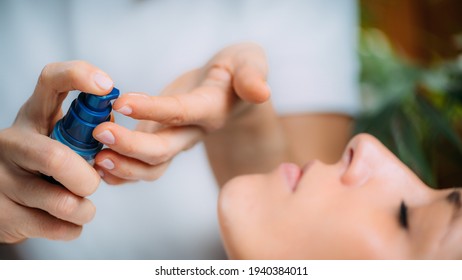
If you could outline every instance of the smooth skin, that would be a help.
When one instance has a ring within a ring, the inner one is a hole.
[[[21,108],[12,126],[0,131],[0,243],[15,243],[31,237],[38,237],[59,240],[69,240],[77,238],[82,230],[82,226],[92,220],[95,214],[95,208],[91,201],[85,198],[95,192],[100,182],[100,177],[90,165],[68,147],[48,137],[54,124],[62,117],[61,104],[70,90],[78,90],[103,95],[111,91],[113,83],[108,75],[90,64],[80,61],[63,62],[46,65],[41,74],[33,94]],[[52,176],[65,187],[50,184],[42,178],[41,174]]]
[[[348,145],[341,160],[331,166],[316,160],[309,162],[302,168],[290,163],[284,163],[270,173],[239,176],[228,182],[221,191],[218,206],[222,237],[229,257],[235,259],[462,259],[462,210],[459,190],[433,190],[426,185],[375,138],[364,133],[353,138]],[[406,226],[401,223],[400,206],[403,202],[407,205]]]

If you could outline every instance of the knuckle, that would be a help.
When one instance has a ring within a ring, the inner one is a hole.
[[[47,86],[52,79],[53,77],[52,73],[53,73],[52,69],[55,67],[56,63],[49,63],[44,66],[39,76],[38,83],[39,84],[45,86]]]
[[[209,66],[207,70],[207,78],[211,80],[211,81],[222,82],[226,82],[226,83],[230,81],[232,76],[232,71],[224,64],[215,63]]]
[[[86,63],[83,61],[72,61],[69,66],[71,67],[65,67],[65,74],[66,78],[70,80],[71,82],[72,83],[78,79],[79,75],[79,71],[87,67],[87,63]]]
[[[49,148],[45,149],[45,169],[49,171],[53,171],[54,173],[58,173],[65,168],[68,157],[67,153],[65,149],[59,145],[50,145]]]
[[[146,173],[144,180],[149,181],[153,181],[158,179],[164,174],[169,162],[166,162],[162,164],[154,167]]]
[[[148,182],[154,181],[160,178],[162,174],[160,174],[157,172],[149,172],[144,179],[146,181],[150,181]]]
[[[68,193],[66,192],[61,192],[56,195],[55,199],[55,203],[54,210],[57,215],[61,217],[68,218],[70,218],[74,216],[77,211],[79,207],[79,201],[74,197]]]
[[[75,61],[71,61],[71,66],[73,67],[69,67],[72,69],[79,68],[85,68],[89,66],[90,64],[87,62],[83,60],[73,60]]]
[[[168,160],[169,159],[169,155],[166,153],[156,153],[154,154],[150,154],[147,159],[147,163],[150,165],[156,165],[164,162]]]
[[[204,127],[206,127],[206,131],[211,132],[219,130],[224,127],[226,122],[225,118],[223,118],[215,120],[205,123]]]
[[[120,147],[122,151],[122,153],[130,156],[134,156],[136,155],[138,150],[136,146],[132,143],[128,143],[127,145],[120,145]]]
[[[167,122],[173,125],[180,125],[184,123],[188,119],[187,116],[187,108],[180,97],[174,95],[170,97],[173,103],[175,103],[175,107],[178,108],[178,113],[172,114],[173,115],[167,117],[166,122]]]
[[[0,231],[0,243],[6,243],[11,244],[19,242],[22,240],[26,239],[27,235],[24,232],[24,227],[19,226],[21,224],[20,222],[18,226],[18,219],[17,213],[18,213],[17,209],[13,209],[15,205],[11,200],[8,200],[5,194],[0,194],[0,226],[1,224]]]
[[[132,179],[135,177],[132,168],[131,168],[125,164],[119,164],[117,170],[114,171],[118,173],[117,174],[118,176],[123,178],[124,179]]]
[[[2,230],[4,229],[0,230],[0,241],[1,243],[12,244],[20,242],[25,239],[27,238],[17,233],[12,233],[6,230]]]
[[[169,142],[164,140],[161,138],[159,138],[158,144],[157,144],[155,149],[152,150],[149,154],[147,159],[147,163],[151,165],[156,165],[160,163],[163,163],[169,160],[172,156],[171,146]]]
[[[163,172],[159,172],[158,170],[150,170],[152,171],[147,173],[145,178],[143,178],[147,181],[154,181],[160,178],[163,174]]]

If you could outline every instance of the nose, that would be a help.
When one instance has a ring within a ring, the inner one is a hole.
[[[354,186],[360,186],[373,177],[381,174],[385,176],[393,176],[403,172],[402,169],[409,169],[377,139],[369,134],[359,134],[352,139],[348,144],[345,150],[342,165],[343,163],[346,167],[342,177],[343,184]]]

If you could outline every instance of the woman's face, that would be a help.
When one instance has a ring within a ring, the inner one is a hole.
[[[364,259],[375,258],[396,259],[407,258],[456,259],[462,257],[462,215],[459,192],[454,190],[433,190],[428,187],[376,139],[369,135],[357,135],[348,145],[341,160],[333,165],[327,165],[317,161],[310,162],[302,169],[292,164],[283,164],[269,174],[240,176],[227,183],[220,194],[219,205],[219,215],[222,234],[226,249],[231,258],[292,259],[312,258],[317,259]]]

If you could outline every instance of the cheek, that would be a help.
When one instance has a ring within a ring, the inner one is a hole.
[[[404,235],[397,231],[397,222],[394,218],[396,214],[390,208],[385,194],[378,195],[372,186],[363,188],[349,188],[336,181],[326,178],[311,178],[307,177],[291,203],[289,212],[293,213],[289,218],[288,228],[292,229],[291,239],[286,240],[291,247],[292,253],[294,258],[338,259],[400,258],[403,256],[401,251],[406,248]]]
[[[254,175],[237,177],[228,182],[223,188],[219,196],[218,209],[218,213],[222,238],[226,250],[230,258],[246,259],[251,258],[260,258],[264,256],[270,257],[272,248],[274,241],[275,230],[279,228],[280,214],[284,212],[284,204],[287,200],[287,192],[278,190],[285,190],[281,187],[279,179],[271,174],[269,175]]]
[[[290,217],[290,221],[287,226],[289,232],[285,241],[290,258],[311,259],[365,259],[388,258],[400,258],[399,250],[404,247],[396,245],[402,245],[400,236],[396,234],[392,227],[387,226],[388,222],[388,216],[385,216],[381,213],[373,213],[369,212],[365,209],[358,209],[357,205],[344,203],[337,201],[337,203],[319,205],[311,203],[312,209],[306,209],[312,211],[306,213],[303,218],[294,216]],[[300,211],[300,207],[292,211],[290,212]]]
[[[244,258],[242,248],[250,247],[245,242],[252,235],[255,212],[258,208],[256,203],[259,202],[257,198],[259,197],[258,190],[258,186],[261,180],[258,176],[253,175],[251,176],[241,176],[233,179],[226,184],[221,191],[218,202],[218,214],[222,238],[224,245],[229,257],[236,259]]]

